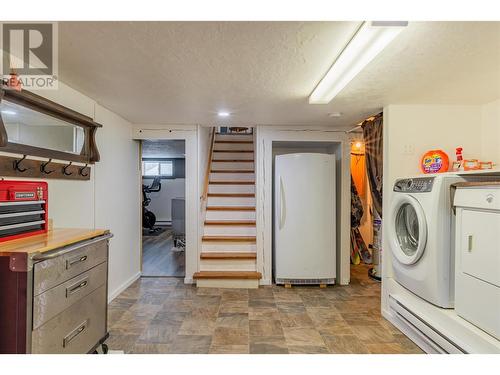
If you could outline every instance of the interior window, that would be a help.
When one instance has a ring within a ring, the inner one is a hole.
[[[173,176],[173,162],[171,161],[162,161],[164,162],[160,162],[160,168],[159,168],[161,177],[162,176],[166,176],[169,177]]]
[[[158,176],[165,177],[173,177],[174,173],[173,163],[172,159],[167,161],[143,161],[143,176],[148,177],[154,177]]]

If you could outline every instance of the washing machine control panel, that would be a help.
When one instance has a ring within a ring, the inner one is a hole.
[[[403,179],[397,180],[394,186],[393,191],[398,192],[417,193],[424,192],[428,192],[432,191],[433,184],[434,180],[434,177],[418,177],[420,178]]]

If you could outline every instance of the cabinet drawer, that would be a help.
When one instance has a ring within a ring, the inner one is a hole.
[[[51,259],[44,260],[34,264],[34,295],[36,296],[43,292],[72,278],[107,260],[107,240],[103,240],[90,244]]]
[[[34,297],[33,308],[33,329],[37,328],[47,321],[66,309],[74,303],[86,296],[99,287],[106,284],[107,272],[107,261],[59,285]]]
[[[478,187],[474,188],[460,188],[456,190],[454,201],[454,205],[458,207],[478,208],[483,209],[496,210],[500,210],[500,188],[496,187]]]
[[[80,354],[86,353],[90,351],[106,333],[106,286],[101,286],[90,294],[72,305],[67,309],[43,325],[32,332],[32,353],[45,354],[67,354],[71,353]]]

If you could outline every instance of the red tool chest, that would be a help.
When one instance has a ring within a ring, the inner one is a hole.
[[[47,232],[48,228],[48,188],[46,182],[30,181],[18,181],[0,180],[0,242]]]

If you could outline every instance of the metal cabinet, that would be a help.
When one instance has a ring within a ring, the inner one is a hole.
[[[9,261],[0,256],[0,313],[4,322],[0,324],[3,332],[0,338],[0,353],[86,353],[94,351],[107,337],[108,240],[113,236],[108,233],[46,252],[32,254],[26,258],[26,269],[19,273],[19,263],[14,273],[12,269],[12,256]]]

